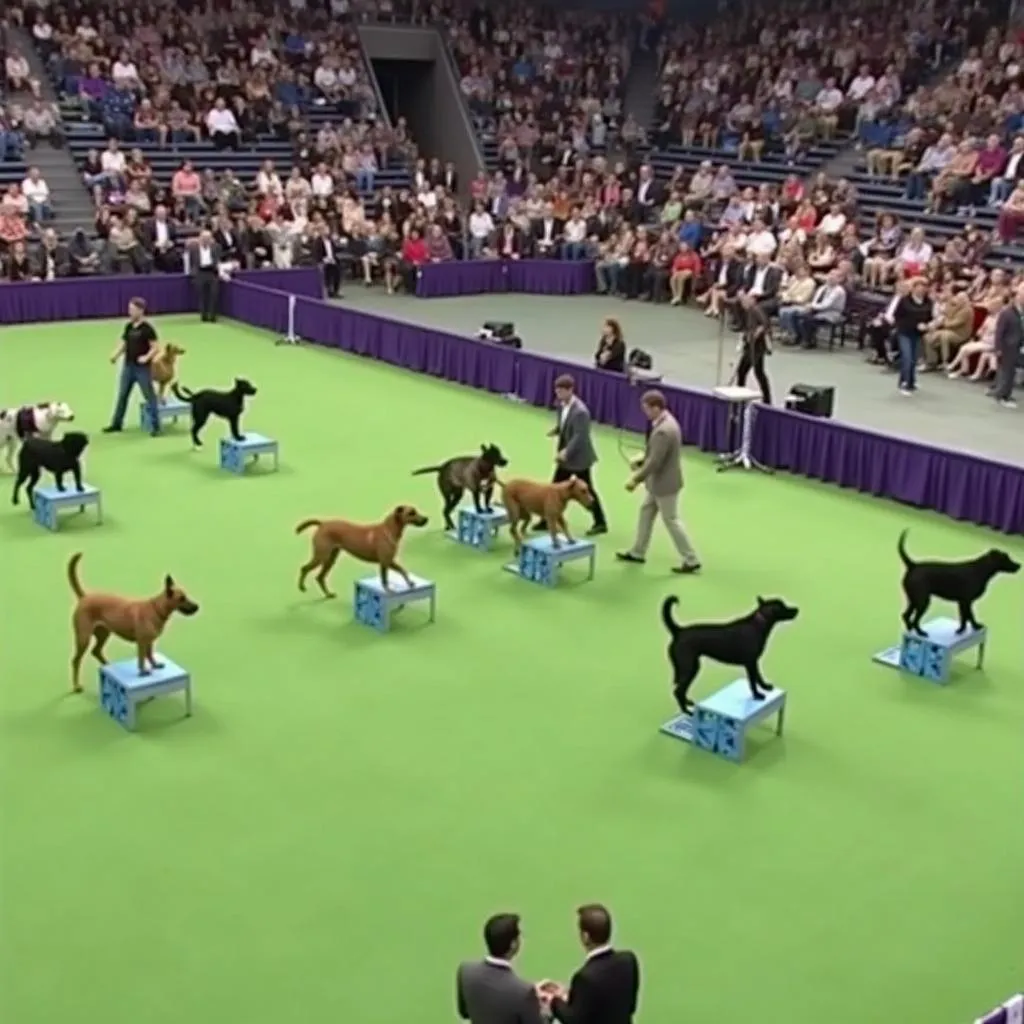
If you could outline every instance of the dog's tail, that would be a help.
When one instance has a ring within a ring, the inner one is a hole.
[[[67,566],[67,576],[70,587],[77,598],[82,598],[85,593],[80,581],[78,573],[78,568],[83,555],[82,551],[72,555]]]
[[[434,466],[426,467],[415,470],[412,474],[413,476],[424,475],[431,473],[439,472],[442,468],[439,464],[438,466]]]
[[[905,566],[908,570],[914,568],[915,564],[908,555],[906,548],[906,540],[909,530],[904,530],[899,537],[898,546],[898,553]]]
[[[322,526],[322,520],[314,518],[310,518],[303,521],[298,524],[295,530],[296,534],[300,534],[311,528]]]
[[[663,602],[661,611],[662,619],[666,629],[673,637],[680,632],[680,626],[675,621],[672,613],[673,609],[678,603],[678,597],[674,596],[669,596]]]
[[[175,382],[171,387],[173,393],[179,400],[190,404],[195,395],[188,389]]]

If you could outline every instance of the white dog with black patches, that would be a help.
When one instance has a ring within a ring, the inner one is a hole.
[[[20,442],[31,436],[35,436],[50,439],[58,424],[74,421],[74,412],[68,404],[61,402],[47,402],[31,406],[24,406],[16,408],[0,409],[0,446],[4,451],[5,460],[8,471],[14,471],[14,455]]]

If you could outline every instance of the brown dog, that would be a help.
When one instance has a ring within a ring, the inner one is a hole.
[[[152,379],[156,388],[158,399],[161,404],[165,403],[168,389],[176,381],[177,373],[177,361],[178,357],[186,354],[186,350],[172,343],[164,343],[150,364]]]
[[[503,493],[503,503],[509,518],[510,529],[517,556],[521,548],[523,529],[536,516],[546,523],[554,548],[561,546],[558,537],[560,531],[569,543],[574,543],[563,515],[566,507],[572,499],[589,508],[593,503],[593,497],[587,483],[573,475],[566,480],[558,483],[545,483],[521,479],[497,482]]]
[[[388,591],[388,571],[392,569],[401,575],[408,586],[412,586],[411,579],[406,571],[396,560],[403,533],[407,526],[423,527],[428,524],[428,519],[411,506],[402,505],[395,508],[389,516],[381,522],[372,524],[359,524],[339,519],[326,520],[306,519],[296,527],[296,533],[301,533],[312,527],[317,527],[312,539],[311,559],[300,568],[298,584],[300,591],[305,591],[306,578],[311,571],[319,569],[315,580],[326,598],[337,596],[327,589],[327,579],[341,553],[346,552],[359,560],[379,565],[382,585]]]
[[[76,553],[70,559],[67,568],[68,581],[77,599],[72,620],[75,646],[72,661],[73,691],[81,691],[79,679],[80,667],[92,637],[92,655],[103,665],[108,664],[102,648],[112,634],[137,646],[138,673],[143,676],[162,667],[154,658],[153,647],[174,611],[190,617],[200,609],[174,582],[170,575],[166,576],[162,592],[148,599],[133,599],[111,594],[85,592],[79,580],[78,568],[83,553]]]

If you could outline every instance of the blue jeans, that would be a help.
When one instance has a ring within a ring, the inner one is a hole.
[[[374,188],[376,171],[361,169],[355,172],[355,181],[357,190],[361,192],[372,192]]]
[[[126,357],[122,364],[119,386],[115,409],[110,425],[118,429],[122,429],[129,400],[133,387],[137,385],[141,391],[149,412],[150,422],[156,425],[153,434],[159,433],[159,424],[156,394],[153,387],[151,371],[149,365],[130,364]]]
[[[900,333],[898,337],[899,363],[899,385],[900,389],[916,390],[916,370],[921,338],[917,335],[911,335]]]
[[[561,259],[569,261],[581,261],[586,259],[587,254],[586,243],[580,242],[569,242],[562,245]]]

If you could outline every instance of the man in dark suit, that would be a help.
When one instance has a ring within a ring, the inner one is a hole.
[[[241,263],[242,258],[239,233],[228,216],[223,216],[218,219],[217,225],[212,234],[213,240],[220,248],[224,261]]]
[[[612,929],[611,915],[604,906],[593,904],[578,909],[579,938],[586,953],[585,962],[573,975],[568,992],[555,983],[544,982],[541,991],[553,1017],[564,1024],[630,1024],[637,1010],[640,976],[638,960],[632,951],[613,949],[611,945]]]
[[[639,170],[635,193],[635,201],[643,212],[645,220],[660,204],[662,199],[661,188],[655,177],[652,167],[645,164]]]
[[[743,293],[751,296],[769,318],[777,313],[779,303],[778,299],[783,273],[780,266],[772,262],[770,257],[760,252],[755,257],[753,262],[746,267],[743,284]]]
[[[540,258],[551,258],[559,255],[562,239],[562,225],[554,216],[553,209],[550,204],[546,208],[541,219],[535,222],[533,234],[533,244],[534,254]]]
[[[190,247],[190,270],[198,292],[200,317],[203,322],[216,322],[219,310],[220,278],[219,266],[222,260],[221,248],[215,243],[211,232],[204,228]]]
[[[458,968],[456,982],[458,1015],[472,1024],[544,1024],[536,986],[516,975],[511,962],[521,948],[520,918],[514,914],[498,914],[488,919],[483,930],[488,954],[482,961],[463,962]]]
[[[177,229],[169,217],[167,209],[164,205],[157,205],[151,218],[144,221],[142,229],[142,244],[152,263],[154,269],[166,273],[178,273],[181,268]]]
[[[1018,371],[1018,361],[1024,341],[1024,284],[1019,284],[1015,290],[1012,302],[1001,311],[996,320],[994,340],[995,349],[998,356],[998,366],[996,382],[990,393],[1005,408],[1016,408],[1016,403],[1012,396],[1015,378]]]
[[[598,460],[591,436],[591,418],[588,408],[575,393],[575,381],[569,374],[562,374],[555,380],[555,395],[559,410],[559,419],[556,427],[549,432],[549,436],[557,438],[556,466],[552,481],[558,483],[575,476],[587,484],[594,498],[592,508],[593,524],[587,536],[595,536],[607,533],[607,525],[604,512],[592,478],[592,468]],[[549,529],[542,520],[533,526],[537,532]]]
[[[30,255],[30,261],[32,277],[37,280],[46,281],[69,277],[71,272],[68,248],[59,241],[55,231],[48,227],[43,233],[40,245]]]
[[[342,267],[340,256],[328,225],[324,223],[320,227],[318,232],[311,245],[311,254],[314,261],[321,267],[326,291],[329,298],[336,298],[340,297],[342,278]]]

